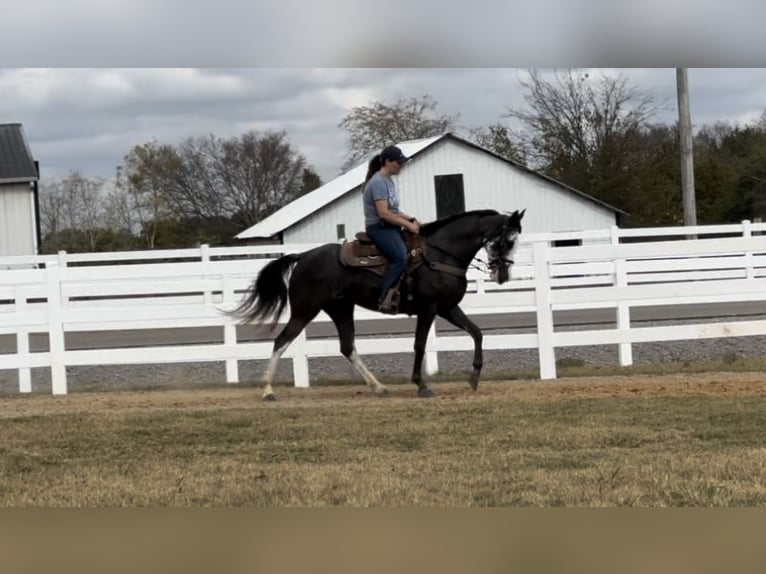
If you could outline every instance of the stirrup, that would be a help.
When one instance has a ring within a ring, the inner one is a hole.
[[[390,288],[387,292],[382,302],[378,306],[379,311],[386,314],[395,314],[398,312],[400,293],[397,288]]]

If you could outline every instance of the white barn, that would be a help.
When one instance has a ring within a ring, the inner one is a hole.
[[[608,227],[619,223],[619,218],[624,212],[564,184],[502,157],[467,140],[449,133],[430,138],[397,144],[411,160],[395,179],[400,192],[402,210],[426,222],[461,211],[490,208],[500,211],[525,210],[524,233],[579,230]],[[238,239],[267,241],[288,244],[332,242],[351,237],[364,228],[361,192],[367,169],[367,161],[291,203],[237,235]]]
[[[0,124],[0,256],[9,255],[30,255],[38,252],[40,238],[38,193],[39,167],[33,158],[21,124]]]

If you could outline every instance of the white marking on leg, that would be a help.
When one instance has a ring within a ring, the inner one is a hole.
[[[263,377],[264,389],[263,396],[273,395],[273,391],[271,385],[271,383],[278,367],[278,361],[289,345],[285,345],[280,348],[275,350],[272,355],[266,372]]]
[[[369,386],[373,388],[376,393],[383,393],[387,391],[386,387],[380,383],[372,373],[368,369],[354,348],[349,358],[352,363],[357,370],[363,377]]]

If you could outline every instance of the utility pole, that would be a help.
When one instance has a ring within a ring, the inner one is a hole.
[[[692,134],[689,103],[687,68],[676,68],[678,107],[681,156],[681,171],[683,202],[684,226],[693,226],[697,224],[693,163]]]

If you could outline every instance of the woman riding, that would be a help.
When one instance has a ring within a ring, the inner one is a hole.
[[[415,234],[419,233],[420,225],[417,219],[404,213],[399,210],[399,193],[391,176],[398,174],[409,159],[398,146],[388,146],[370,161],[363,193],[363,198],[366,232],[370,239],[390,263],[383,278],[382,287],[378,303],[378,310],[384,313],[392,314],[396,313],[393,297],[396,286],[406,268],[408,257],[407,247],[401,232],[402,226]]]

